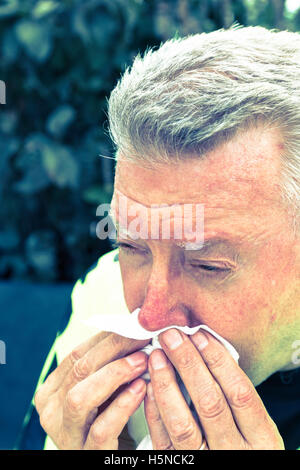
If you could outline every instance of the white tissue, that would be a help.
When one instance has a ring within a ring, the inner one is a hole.
[[[129,315],[119,314],[99,315],[95,315],[88,319],[85,323],[90,326],[95,327],[102,331],[112,332],[128,338],[143,340],[152,338],[152,344],[147,345],[142,351],[146,352],[149,356],[154,349],[162,348],[158,340],[158,335],[162,332],[168,329],[173,328],[180,330],[186,334],[191,335],[195,333],[200,329],[206,330],[219,340],[225,347],[237,363],[239,359],[239,355],[235,348],[226,340],[212,330],[212,329],[205,325],[201,325],[191,328],[174,325],[155,331],[148,331],[141,326],[138,319],[140,307]],[[153,450],[153,447],[150,435],[148,433],[139,444],[136,450]],[[147,371],[142,377],[146,380],[151,379]],[[186,398],[189,405],[190,399],[187,395]]]
[[[239,354],[229,342],[216,333],[206,325],[201,325],[191,328],[186,326],[184,327],[174,325],[155,331],[150,331],[143,328],[140,324],[138,318],[140,308],[138,308],[129,315],[119,314],[99,315],[95,315],[89,318],[85,323],[100,330],[115,333],[125,337],[141,340],[150,339],[152,338],[152,344],[147,345],[143,350],[149,355],[154,349],[161,348],[158,339],[159,334],[164,331],[171,328],[175,328],[183,332],[188,335],[192,335],[200,329],[206,330],[219,340],[225,347],[236,361],[237,363],[239,359]]]

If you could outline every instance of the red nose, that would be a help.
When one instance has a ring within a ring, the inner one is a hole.
[[[168,307],[165,302],[148,295],[146,300],[141,308],[139,315],[139,321],[142,326],[146,329],[150,331],[154,331],[174,325],[177,326],[191,326],[189,317],[187,309],[183,306],[179,304],[172,307]]]

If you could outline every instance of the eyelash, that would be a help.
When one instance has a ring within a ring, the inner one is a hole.
[[[207,272],[214,272],[215,274],[219,274],[231,271],[230,268],[220,268],[210,265],[201,265],[203,264],[195,265],[191,264],[192,267],[199,270],[199,269],[203,270]],[[136,254],[139,250],[139,249],[135,247],[125,243],[119,242],[114,242],[112,245],[114,249],[119,248],[126,250],[127,250],[130,255],[132,255]],[[145,251],[139,251],[142,253]]]
[[[222,273],[230,271],[227,269],[229,268],[219,268],[214,266],[208,265],[191,265],[192,267],[196,269],[200,269],[204,270],[208,272]]]
[[[112,244],[113,248],[119,248],[127,250],[132,254],[133,254],[139,251],[142,252],[146,251],[144,250],[140,250],[137,248],[128,244],[120,242],[115,242]]]

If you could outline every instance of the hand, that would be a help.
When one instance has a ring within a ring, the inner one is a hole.
[[[283,441],[274,423],[268,414],[252,383],[220,342],[209,333],[200,331],[189,337],[174,328],[161,334],[159,339],[164,351],[154,350],[149,359],[149,369],[151,382],[148,386],[145,402],[145,413],[154,449],[198,450],[203,445],[206,449],[241,450],[263,449],[268,450],[284,449]],[[173,365],[179,373],[192,400],[201,424],[198,425],[189,408],[176,381]],[[180,337],[175,336],[176,331]]]
[[[100,333],[79,346],[69,354],[39,389],[35,396],[36,408],[40,416],[41,425],[59,449],[106,449],[113,450],[118,449],[118,438],[129,418],[136,410],[141,403],[146,393],[146,383],[138,377],[147,370],[147,357],[145,353],[138,351],[124,358],[123,356],[144,347],[149,341],[139,341],[126,338],[111,333]]]

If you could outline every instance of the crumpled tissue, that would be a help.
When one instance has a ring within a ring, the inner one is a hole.
[[[159,330],[151,331],[145,329],[140,325],[138,317],[141,308],[138,308],[129,315],[119,314],[99,315],[95,315],[89,318],[85,323],[102,331],[112,332],[128,338],[140,340],[152,339],[152,344],[147,345],[143,350],[149,355],[154,349],[161,348],[158,339],[159,334],[168,329],[175,328],[183,332],[188,335],[193,335],[200,329],[206,330],[219,340],[226,348],[235,360],[238,362],[239,358],[239,354],[231,344],[206,325],[202,324],[192,328],[186,326],[184,327],[175,325],[169,326]]]
[[[158,338],[159,334],[168,329],[175,328],[183,332],[188,335],[193,335],[200,329],[206,330],[221,342],[237,363],[239,359],[239,355],[235,348],[226,340],[206,325],[202,324],[192,328],[186,326],[184,327],[174,325],[155,331],[150,331],[143,328],[140,324],[138,318],[140,308],[138,308],[129,315],[119,314],[99,315],[95,315],[86,320],[85,323],[100,330],[115,333],[128,338],[140,340],[152,339],[151,343],[141,350],[149,355],[155,349],[161,348]],[[136,450],[153,450],[152,442],[149,434],[148,433],[138,446]],[[142,377],[147,380],[151,379],[147,371]]]

